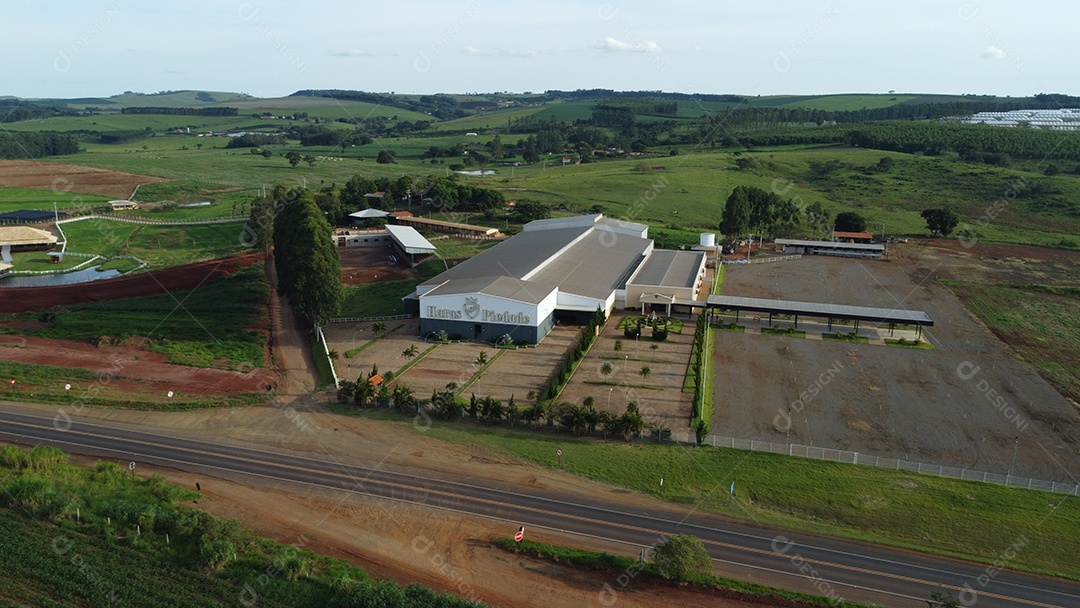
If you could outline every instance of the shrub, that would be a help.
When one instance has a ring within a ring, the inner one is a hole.
[[[664,577],[670,580],[683,581],[692,581],[700,579],[712,574],[712,567],[711,560],[701,540],[693,536],[680,534],[669,537],[666,541],[655,548],[653,556],[657,571]]]
[[[12,445],[7,445],[0,453],[0,465],[6,468],[13,469],[20,469],[26,466],[25,460],[25,452],[21,449]]]

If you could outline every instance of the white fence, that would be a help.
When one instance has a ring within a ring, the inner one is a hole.
[[[108,220],[126,223],[149,225],[177,226],[196,225],[204,225],[247,222],[249,218],[227,218],[204,220],[188,220],[184,221],[176,220],[158,220],[148,219],[136,216],[132,216],[116,214],[89,214],[56,221],[56,225],[91,219],[97,219]]]
[[[330,367],[334,381],[335,389],[340,388],[340,381],[337,374],[333,358],[330,357],[330,351],[321,326],[315,325],[317,340],[323,346],[324,352]]]
[[[399,315],[376,316],[370,317],[353,317],[333,318],[327,321],[327,324],[344,323],[357,323],[407,319],[411,318],[415,315],[405,314]]]
[[[767,452],[805,458],[903,471],[907,471],[973,481],[998,484],[1010,487],[1049,491],[1053,493],[1080,496],[1080,484],[1073,484],[1035,479],[1000,473],[993,473],[958,467],[924,463],[862,454],[858,452],[794,444],[785,444],[713,435],[707,435],[703,444],[761,452]],[[696,444],[696,437],[690,432],[671,432],[671,439],[679,443]]]
[[[89,258],[73,267],[53,270],[33,271],[29,271],[11,270],[10,276],[27,276],[50,275],[70,273],[81,269],[99,260],[105,260],[103,256],[92,254],[85,254],[70,252],[65,252],[64,256],[82,257]]]

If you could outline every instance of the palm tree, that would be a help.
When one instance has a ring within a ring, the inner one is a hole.
[[[372,329],[378,336],[384,333],[386,329],[385,323],[380,321],[381,322],[376,322],[372,324]]]
[[[335,350],[332,349],[328,351],[328,357],[331,361],[335,361],[339,359],[339,353]]]
[[[395,406],[403,413],[411,413],[417,403],[414,393],[412,388],[403,384],[395,383],[391,396]]]
[[[377,392],[376,388],[371,384],[370,380],[361,377],[358,381],[355,386],[354,398],[358,405],[364,407],[376,396]]]
[[[477,366],[482,367],[487,364],[488,360],[488,355],[487,357],[486,351],[481,351],[478,356],[476,360]]]
[[[415,357],[418,353],[418,348],[414,345],[410,346],[401,352],[401,357],[410,360]]]
[[[623,341],[620,339],[616,339],[614,345],[614,350],[618,352],[622,350],[623,348]]]
[[[613,366],[610,362],[606,362],[601,365],[600,372],[603,376],[607,376],[611,374],[613,370]]]
[[[651,369],[648,365],[643,365],[639,371],[639,375],[644,379],[647,379],[651,373]]]

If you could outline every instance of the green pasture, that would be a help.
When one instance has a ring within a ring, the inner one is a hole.
[[[107,257],[133,255],[145,261],[152,267],[161,268],[221,257],[245,251],[247,247],[243,241],[243,223],[179,226],[164,226],[142,225],[99,219],[90,219],[64,224],[63,229],[68,238],[68,249],[80,253],[98,254]]]
[[[1080,400],[1080,289],[1073,287],[1026,286],[965,281],[949,281],[948,285],[965,306],[983,321],[990,330],[1013,347],[1021,357],[1036,369],[1060,391],[1074,400]]]
[[[104,336],[122,340],[133,337],[149,339],[148,349],[168,355],[171,362],[198,367],[224,367],[232,369],[246,369],[262,366],[266,337],[257,330],[265,318],[268,289],[261,263],[257,264],[229,276],[205,283],[196,289],[164,294],[65,306],[63,309],[6,316],[19,320],[46,322],[44,327],[26,330],[20,333],[50,338],[96,342]]]

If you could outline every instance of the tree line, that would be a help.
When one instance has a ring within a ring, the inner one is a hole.
[[[126,107],[121,109],[122,114],[181,115],[214,117],[233,116],[238,116],[238,109],[234,107],[206,107],[202,108],[180,107],[158,107],[148,106],[144,107],[136,106],[131,107]]]
[[[0,99],[0,123],[11,123],[58,116],[77,116],[78,112],[62,109],[56,106],[40,104],[19,99]]]
[[[74,154],[80,151],[79,140],[74,134],[49,132],[16,132],[0,131],[0,159],[19,159],[40,158],[50,156]]]
[[[1075,133],[1027,128],[1009,128],[961,124],[938,121],[931,122],[913,121],[891,121],[850,125],[827,125],[819,127],[788,127],[757,131],[729,131],[721,136],[722,130],[702,130],[698,135],[707,143],[726,147],[737,146],[748,148],[785,145],[842,144],[864,148],[932,155],[954,152],[968,159],[996,164],[1007,164],[1007,160],[995,155],[1004,154],[1014,158],[1080,160],[1080,140]],[[708,140],[706,133],[713,133],[715,137]]]
[[[253,245],[273,254],[273,261],[277,276],[277,292],[287,298],[295,311],[313,322],[323,323],[338,314],[343,294],[343,288],[340,278],[340,263],[330,224],[316,202],[316,194],[305,188],[289,188],[278,184],[267,197],[261,197],[253,201],[247,231]]]

